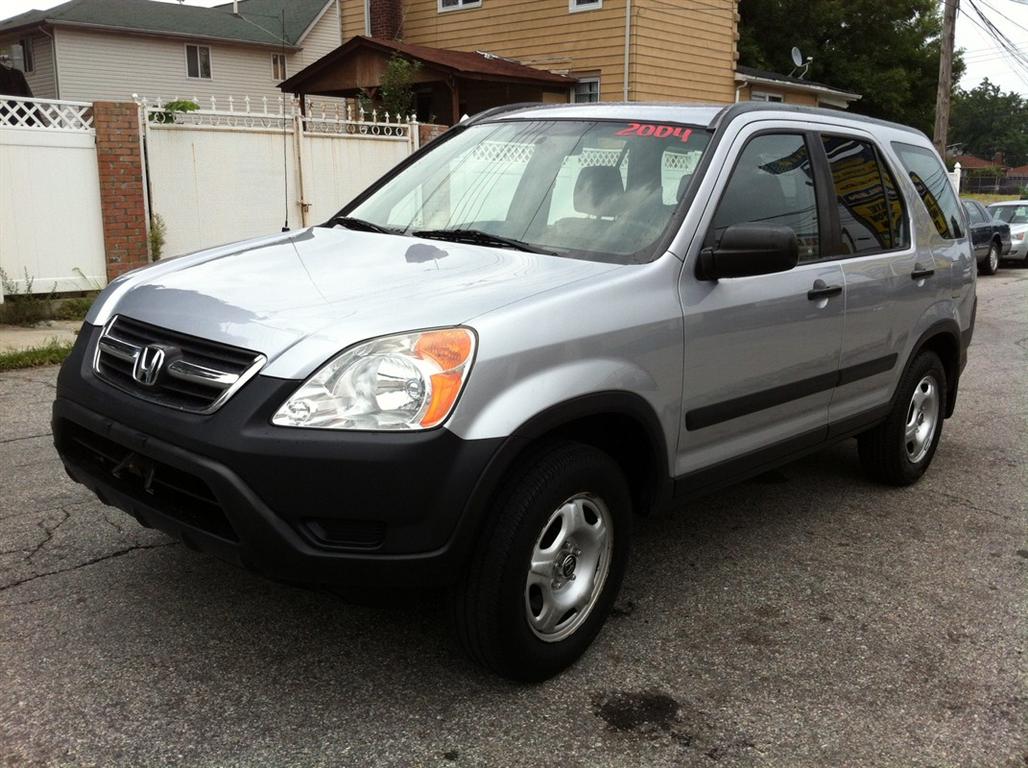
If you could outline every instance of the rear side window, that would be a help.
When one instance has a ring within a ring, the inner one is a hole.
[[[945,239],[956,239],[963,236],[963,223],[958,201],[951,185],[944,167],[934,152],[925,148],[894,141],[892,145],[915,187],[931,218],[939,234]]]
[[[875,147],[868,142],[851,137],[823,136],[822,140],[829,162],[837,205],[842,253],[848,255],[859,255],[891,250],[905,245],[903,208],[890,172],[881,163]]]
[[[707,245],[716,246],[726,228],[739,223],[757,223],[789,227],[795,232],[799,243],[800,260],[807,261],[818,258],[820,251],[819,227],[814,184],[809,155],[803,135],[789,134],[764,134],[751,139],[740,155],[718,205],[707,240]]]

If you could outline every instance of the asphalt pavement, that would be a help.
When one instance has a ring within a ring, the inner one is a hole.
[[[978,323],[956,410],[927,477],[911,489],[880,488],[862,477],[853,440],[693,504],[678,514],[639,521],[630,569],[615,614],[581,663],[545,685],[521,686],[498,680],[467,662],[450,638],[440,600],[422,599],[384,607],[354,607],[330,595],[274,584],[192,551],[104,506],[65,476],[51,443],[49,420],[56,368],[0,373],[0,764],[16,766],[584,766],[1025,766],[1028,762],[1028,288],[1028,268],[1010,268],[980,280]]]

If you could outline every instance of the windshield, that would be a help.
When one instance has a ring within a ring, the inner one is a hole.
[[[424,233],[444,238],[454,230],[453,237],[502,248],[501,238],[558,255],[625,263],[648,260],[670,221],[709,142],[710,132],[694,126],[614,121],[541,120],[499,122],[471,126],[408,166],[346,215],[400,233]]]
[[[1010,205],[1002,206],[990,207],[989,211],[993,217],[997,218],[1009,224],[1024,224],[1028,223],[1028,205]]]

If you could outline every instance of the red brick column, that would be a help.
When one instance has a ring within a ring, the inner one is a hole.
[[[449,126],[434,124],[418,123],[419,135],[419,142],[418,146],[424,146],[440,136],[449,129]]]
[[[107,265],[107,277],[110,281],[124,272],[149,263],[141,140],[137,104],[130,102],[95,102],[93,110],[100,184],[100,194]]]
[[[370,31],[372,37],[390,40],[398,40],[403,38],[403,15],[402,0],[369,0],[368,11],[370,15]]]

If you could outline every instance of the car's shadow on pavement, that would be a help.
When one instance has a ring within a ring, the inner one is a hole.
[[[273,700],[301,684],[308,690],[304,700],[337,713],[340,707],[368,707],[370,701],[354,691],[379,700],[416,694],[443,708],[456,691],[508,689],[511,685],[474,666],[461,653],[449,631],[445,596],[439,593],[354,592],[343,596],[276,583],[179,546],[170,546],[143,558],[128,559],[107,592],[112,599],[104,600],[97,622],[118,627],[117,652],[130,659],[158,658],[168,674],[194,678],[198,682],[259,680],[263,696]],[[852,446],[842,446],[689,503],[677,511],[636,521],[631,566],[612,622],[601,637],[610,645],[620,636],[634,633],[626,623],[700,609],[724,609],[724,565],[743,562],[759,569],[772,549],[823,535],[826,523],[840,539],[846,535],[845,511],[842,495],[896,493],[865,482]],[[581,665],[587,667],[601,661],[607,649],[602,642]],[[630,638],[640,653],[646,653],[647,635]]]

